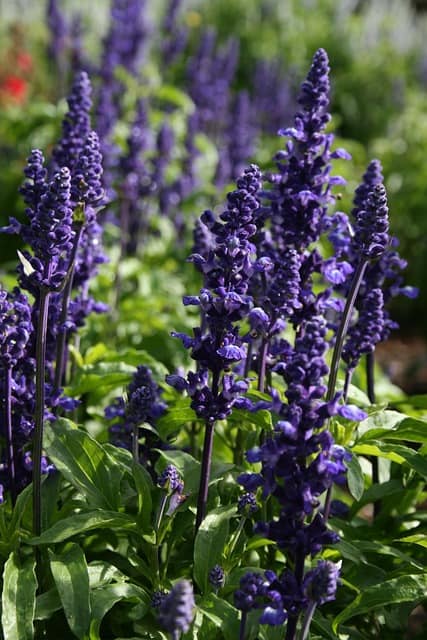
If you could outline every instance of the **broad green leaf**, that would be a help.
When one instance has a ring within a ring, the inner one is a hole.
[[[172,85],[161,84],[154,92],[153,96],[158,100],[163,101],[180,108],[184,113],[189,114],[194,111],[194,104],[187,94]]]
[[[99,588],[114,581],[115,582],[121,582],[127,579],[125,575],[115,566],[107,562],[100,560],[94,561],[88,564],[88,571],[90,587],[92,589]]]
[[[402,404],[410,404],[412,408],[419,409],[427,409],[427,394],[422,394],[418,395],[412,395],[407,399],[403,401],[402,400]]]
[[[229,519],[236,514],[236,508],[234,507],[220,507],[209,512],[203,521],[196,535],[194,546],[194,576],[196,581],[203,592],[207,590],[209,572],[215,565],[220,563],[224,548],[228,537],[229,529]]]
[[[173,407],[169,410],[156,421],[156,428],[163,440],[167,440],[168,436],[174,433],[187,423],[198,420],[198,419],[194,411],[190,406],[191,399],[186,397],[184,398],[179,398]]]
[[[235,640],[239,635],[239,629],[240,625],[239,618],[239,614],[238,610],[225,600],[212,593],[205,599],[198,603],[198,609],[215,624],[215,626],[223,630],[224,640]]]
[[[104,343],[100,342],[88,348],[88,349],[84,355],[84,365],[91,365],[97,362],[103,358],[108,351],[107,347]]]
[[[79,370],[79,374],[76,383],[66,389],[66,394],[75,397],[94,391],[99,391],[100,387],[106,392],[118,387],[127,385],[130,381],[135,370],[133,366],[120,362],[103,362],[90,365],[85,365]]]
[[[97,510],[73,515],[57,522],[49,529],[45,531],[38,537],[28,540],[29,544],[37,545],[46,544],[51,544],[65,541],[74,536],[80,535],[92,530],[99,529],[115,529],[119,530],[136,528],[136,522],[133,518],[125,514],[103,510]]]
[[[366,419],[360,426],[364,433],[357,442],[367,442],[373,440],[396,440],[423,443],[427,443],[427,421],[415,418],[405,416],[404,414],[394,411],[384,411],[375,414]]]
[[[395,479],[378,484],[371,485],[362,495],[358,502],[353,505],[352,510],[354,512],[359,511],[362,506],[375,502],[384,498],[398,493],[402,491],[402,484],[399,480]]]
[[[32,490],[32,485],[26,487],[20,492],[17,498],[13,511],[11,520],[8,529],[9,536],[12,537],[13,535],[20,526],[25,513],[27,509],[31,504]]]
[[[70,429],[64,422],[59,421],[52,426],[48,425],[45,431],[45,448],[50,458],[68,481],[80,491],[94,507],[118,510],[120,505],[120,483],[124,470],[105,450],[99,443],[85,432],[77,429]]]
[[[150,599],[146,591],[137,585],[125,583],[119,584],[111,584],[95,590],[91,592],[91,597],[92,619],[90,627],[90,640],[101,640],[100,631],[102,620],[108,611],[118,602],[123,600],[130,601],[134,601],[143,605],[142,610],[138,609],[138,613],[142,616],[149,607]]]
[[[4,567],[2,601],[2,628],[5,640],[32,640],[34,636],[33,622],[35,613],[37,581],[35,571],[35,559],[31,556],[24,558],[20,558],[18,553],[13,552],[9,557]]]
[[[57,589],[55,587],[40,595],[36,597],[35,620],[47,620],[51,618],[54,613],[62,609],[62,603]]]
[[[391,460],[399,464],[407,463],[414,470],[424,477],[427,477],[427,458],[414,450],[403,445],[395,444],[389,444],[378,441],[373,441],[368,443],[359,443],[352,447],[352,451],[364,455],[369,455],[381,457]]]
[[[363,590],[350,605],[345,608],[335,619],[333,623],[333,629],[336,632],[340,624],[352,617],[372,611],[380,607],[405,602],[413,602],[415,607],[416,603],[424,598],[427,590],[427,574],[421,574],[417,575],[409,575],[403,576],[371,586]]]
[[[357,456],[353,454],[351,458],[346,464],[348,469],[347,474],[348,487],[351,494],[356,500],[360,500],[363,494],[364,490],[364,478],[361,466]]]
[[[141,533],[148,533],[152,528],[152,499],[153,483],[149,474],[142,465],[133,463],[133,475],[138,497],[138,522],[141,528]]]
[[[50,562],[50,567],[62,604],[67,621],[71,630],[75,636],[81,640],[85,637],[89,629],[91,617],[90,600],[89,577],[86,559],[82,550],[77,544],[71,543],[66,550],[59,554],[49,552]]]
[[[200,477],[200,463],[187,453],[177,450],[159,450],[160,455],[168,464],[170,463],[176,467],[184,480],[184,492],[189,494],[198,492]]]
[[[273,428],[272,416],[270,411],[263,409],[253,412],[241,409],[234,409],[231,416],[228,419],[231,424],[236,424],[242,425],[250,423],[250,424],[254,424],[258,427],[267,431],[271,431]]]
[[[394,540],[397,542],[412,544],[416,544],[425,548],[427,548],[427,535],[423,534],[415,534],[407,536]]]

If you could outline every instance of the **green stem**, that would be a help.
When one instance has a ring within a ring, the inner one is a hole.
[[[41,466],[43,443],[44,413],[45,407],[45,380],[46,358],[46,335],[49,306],[50,292],[45,288],[40,289],[39,304],[39,313],[36,338],[36,386],[35,409],[35,422],[33,442],[33,453],[32,457],[33,467],[33,534],[38,537],[41,532]]]
[[[237,543],[242,531],[247,518],[244,515],[241,519],[232,539],[228,550],[228,556],[231,557],[237,544]]]

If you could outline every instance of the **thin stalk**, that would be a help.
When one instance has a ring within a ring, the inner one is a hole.
[[[139,426],[134,424],[132,428],[132,454],[134,462],[137,463],[139,462]]]
[[[367,260],[361,260],[354,274],[349,293],[347,298],[340,325],[338,330],[334,349],[332,359],[328,384],[328,388],[325,400],[330,401],[334,397],[338,373],[339,365],[345,338],[350,321],[353,308],[368,262]]]
[[[71,296],[75,266],[77,252],[83,229],[83,225],[80,224],[76,229],[76,233],[73,244],[69,266],[67,272],[65,288],[63,289],[61,312],[59,322],[61,329],[57,339],[56,350],[56,359],[54,383],[54,393],[56,393],[62,385],[65,371],[65,364],[67,352],[66,337],[66,331],[62,329],[66,322],[68,313],[68,309]]]
[[[376,404],[375,383],[375,375],[374,371],[375,365],[375,359],[374,352],[366,353],[366,376],[367,394],[371,404]]]
[[[239,635],[239,640],[245,640],[245,630],[247,617],[247,613],[246,611],[242,611],[241,616],[240,626]]]
[[[260,392],[264,392],[265,388],[266,363],[269,344],[269,341],[264,337],[261,344],[259,359],[259,366],[258,383],[257,387]]]
[[[365,260],[360,261],[353,276],[349,293],[347,298],[340,325],[337,334],[334,350],[333,352],[327,391],[326,396],[326,402],[331,401],[334,397],[340,361],[345,338],[347,332],[356,298],[369,260]],[[324,506],[324,519],[327,520],[329,516],[332,493],[332,485],[327,490]]]
[[[303,624],[299,638],[299,640],[307,640],[311,623],[316,607],[317,602],[311,601],[307,609]]]
[[[246,359],[245,363],[244,376],[245,378],[249,376],[249,373],[251,369],[253,350],[253,342],[249,340],[247,351]]]
[[[4,378],[4,415],[6,439],[6,451],[10,490],[12,505],[14,505],[16,501],[16,481],[15,462],[13,441],[12,424],[11,397],[11,393],[12,371],[10,366],[5,365]]]
[[[304,574],[304,562],[305,558],[303,554],[299,548],[296,553],[295,564],[295,569],[294,574],[298,585],[302,585]],[[297,625],[299,617],[299,613],[289,616],[286,629],[286,633],[285,640],[296,640]]]
[[[36,340],[36,386],[35,409],[35,422],[33,443],[33,534],[37,537],[41,532],[41,465],[43,442],[44,414],[45,404],[45,380],[46,358],[46,336],[49,305],[50,293],[46,288],[41,288],[39,299],[39,313]]]
[[[247,519],[246,516],[243,516],[240,521],[232,540],[229,547],[227,554],[230,558],[231,557],[237,544],[239,538],[243,529],[245,523]]]
[[[374,352],[366,353],[366,380],[367,394],[371,404],[376,404],[375,383],[375,359]],[[370,456],[370,460],[372,468],[372,484],[374,485],[379,483],[379,459],[375,456]],[[381,510],[381,501],[378,500],[373,502],[373,512],[374,518],[378,516]]]
[[[208,489],[210,474],[211,462],[213,446],[214,422],[208,421],[206,423],[202,458],[201,473],[198,496],[195,530],[197,532],[206,514],[206,509],[208,497]]]
[[[157,514],[155,524],[156,542],[157,543],[158,538],[158,534],[160,527],[161,522],[163,517],[168,495],[166,492],[162,497],[161,500]]]
[[[343,397],[344,401],[346,401],[348,396],[349,388],[351,382],[353,371],[354,370],[348,369],[347,369],[345,374],[345,378],[343,392]]]
[[[215,423],[208,420],[206,421],[204,442],[202,456],[202,460],[200,481],[198,494],[195,532],[197,532],[206,514],[206,509],[208,497],[208,490],[210,474],[213,446],[213,439]],[[220,372],[214,370],[212,380],[212,394],[215,399],[218,393],[219,378]]]

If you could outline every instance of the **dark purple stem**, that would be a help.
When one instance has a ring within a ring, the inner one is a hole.
[[[15,465],[13,441],[12,424],[11,397],[11,393],[12,371],[10,366],[5,366],[4,387],[4,414],[6,438],[7,458],[10,491],[12,503],[14,506],[16,499],[16,480]]]
[[[208,490],[210,475],[211,464],[213,445],[213,439],[215,422],[211,420],[206,420],[205,433],[202,457],[201,473],[198,497],[195,530],[197,532],[206,514],[206,508],[208,497]],[[213,374],[212,385],[212,392],[214,399],[218,393],[219,376],[219,372],[215,371]]]
[[[362,259],[359,263],[357,268],[354,274],[349,293],[347,297],[340,325],[338,330],[333,353],[327,391],[326,400],[331,401],[334,396],[342,350],[350,321],[352,312],[368,261]]]
[[[312,601],[308,606],[299,638],[299,640],[307,640],[310,628],[311,623],[316,607],[316,602]]]
[[[366,372],[367,394],[369,399],[372,405],[376,403],[375,387],[375,382],[374,369],[375,361],[374,354],[375,353],[371,352],[366,354]]]
[[[302,586],[304,575],[304,563],[305,557],[302,549],[298,548],[296,552],[295,565],[295,570],[294,572],[297,584]],[[299,613],[289,616],[286,629],[286,633],[285,640],[296,640],[296,634],[298,621],[299,617]]]
[[[260,351],[259,362],[258,388],[259,392],[264,392],[265,386],[266,362],[269,344],[267,338],[263,338],[261,345]]]
[[[240,624],[239,639],[240,640],[245,640],[245,630],[247,617],[247,613],[246,611],[242,611]]]
[[[337,379],[340,360],[344,343],[351,317],[352,312],[363,277],[365,271],[369,260],[362,259],[359,263],[353,277],[340,324],[337,334],[331,365],[326,398],[328,402],[332,400],[334,396]],[[332,493],[332,485],[327,490],[324,506],[324,519],[327,520],[329,516]]]
[[[195,529],[197,534],[197,532],[206,514],[206,508],[208,496],[208,489],[210,473],[213,446],[214,422],[206,421],[204,440],[200,482],[197,505],[197,509]]]
[[[36,341],[36,387],[35,410],[35,422],[33,443],[33,534],[37,537],[41,532],[41,466],[43,442],[44,413],[45,407],[45,380],[46,358],[46,336],[50,293],[47,289],[41,288],[39,298],[39,311]]]
[[[77,251],[82,234],[83,226],[79,225],[76,230],[76,234],[74,239],[72,251],[66,277],[66,282],[62,297],[62,301],[61,314],[59,322],[59,331],[56,348],[56,359],[54,385],[54,393],[56,393],[62,385],[65,371],[65,365],[67,357],[66,331],[63,327],[66,322],[68,313],[68,309],[71,296]]]

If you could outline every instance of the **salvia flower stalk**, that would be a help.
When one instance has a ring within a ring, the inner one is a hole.
[[[245,350],[237,322],[247,315],[252,299],[247,295],[249,279],[253,269],[254,248],[249,238],[257,231],[253,221],[254,213],[259,206],[258,194],[261,175],[257,166],[253,165],[237,180],[237,189],[227,195],[227,209],[220,216],[222,222],[216,220],[211,212],[206,212],[201,218],[215,237],[215,246],[207,258],[195,253],[190,258],[203,273],[204,285],[198,296],[186,296],[183,303],[200,306],[203,316],[203,326],[194,329],[194,337],[183,334],[172,334],[181,338],[185,347],[191,349],[191,355],[198,365],[198,372],[189,372],[187,379],[174,375],[168,376],[167,381],[180,390],[186,389],[192,400],[191,405],[198,417],[203,419],[206,425],[196,523],[196,530],[205,516],[215,421],[229,416],[238,397],[247,390],[248,384],[245,380],[238,380],[231,370],[231,366],[245,359]]]

